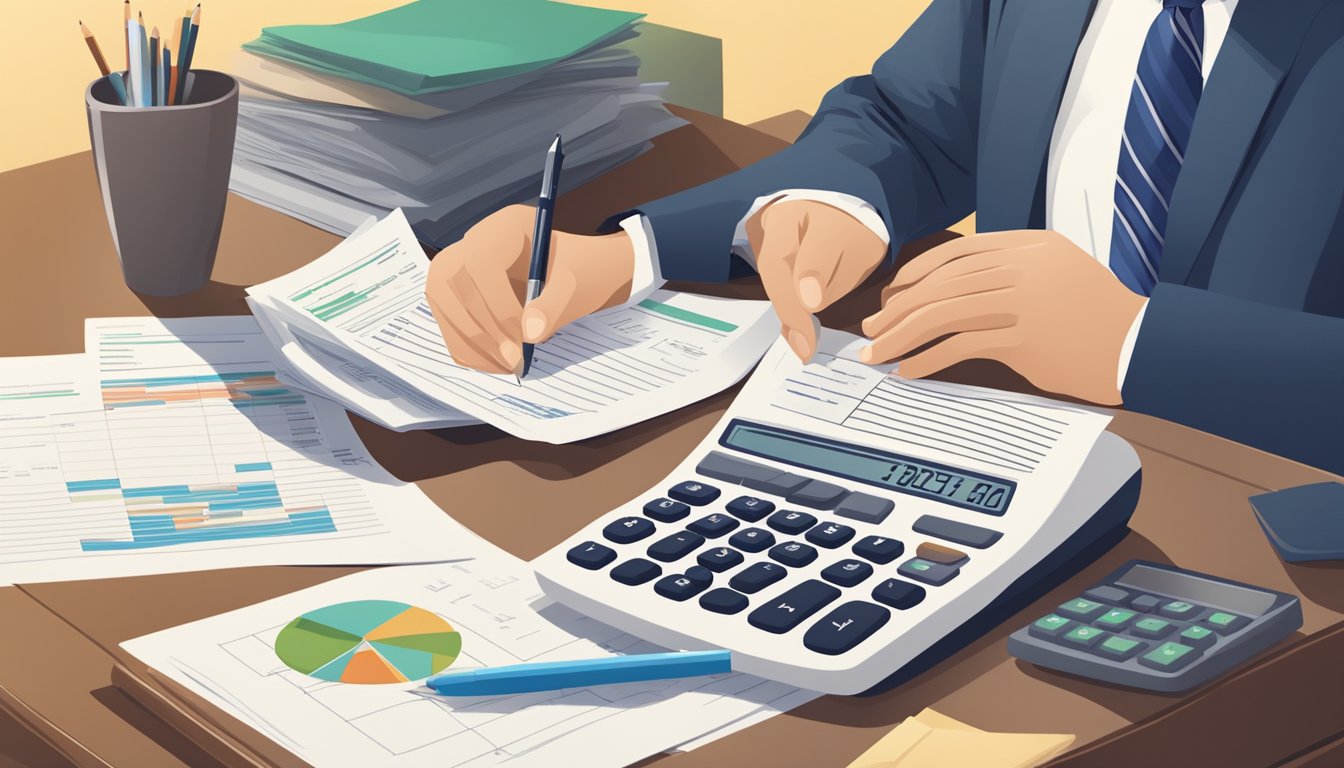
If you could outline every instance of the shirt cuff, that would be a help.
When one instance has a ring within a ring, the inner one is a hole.
[[[857,197],[842,193],[811,189],[785,189],[756,199],[745,216],[737,224],[732,245],[732,253],[742,259],[755,269],[755,258],[746,231],[746,223],[763,208],[772,203],[793,200],[809,200],[825,204],[847,213],[871,230],[886,245],[890,245],[890,235],[886,225],[873,205]]]
[[[1141,326],[1150,301],[1146,300],[1137,314],[1124,340],[1120,353],[1117,372],[1117,391],[1122,391]]]
[[[620,227],[629,235],[633,248],[634,264],[630,295],[626,303],[635,303],[645,298],[660,287],[665,282],[661,274],[655,241],[648,217],[636,214],[627,217],[620,221]]]

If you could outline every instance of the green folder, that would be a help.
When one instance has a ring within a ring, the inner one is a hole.
[[[641,18],[642,14],[572,5],[548,0],[419,0],[406,5],[357,20],[331,25],[294,25],[264,28],[260,37],[242,46],[250,52],[279,59],[331,75],[385,88],[411,97],[472,85],[536,70],[577,53],[619,33]]]

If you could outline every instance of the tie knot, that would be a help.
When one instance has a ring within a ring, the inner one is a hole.
[[[1198,8],[1203,4],[1204,0],[1163,0],[1164,8],[1172,8],[1176,7],[1188,9]]]

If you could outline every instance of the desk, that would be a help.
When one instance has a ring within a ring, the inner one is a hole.
[[[1328,478],[1323,472],[1153,419],[1121,413],[1111,429],[1135,444],[1144,466],[1144,489],[1127,538],[1075,578],[936,668],[886,694],[869,698],[827,697],[688,754],[649,759],[661,768],[728,765],[843,766],[902,719],[928,706],[987,730],[1078,733],[1079,739],[1059,765],[1167,763],[1214,765],[1324,764],[1344,758],[1344,571],[1336,565],[1287,565],[1279,560],[1256,525],[1245,498],[1252,493]],[[210,766],[214,761],[111,685],[109,675],[120,641],[245,605],[351,572],[349,568],[273,567],[15,587],[0,590],[0,615],[29,630],[4,636],[0,664],[0,711],[50,745],[9,757],[43,765],[58,751],[73,765]],[[0,230],[6,240],[7,299],[0,307],[0,355],[79,352],[85,316],[235,314],[244,312],[243,287],[293,269],[329,249],[338,239],[235,197],[230,198],[213,282],[191,296],[167,299],[134,296],[123,286],[87,153],[0,175]],[[1130,559],[1141,556],[1297,594],[1303,603],[1304,628],[1254,663],[1192,694],[1170,697],[1109,687],[1020,664],[1005,654],[1005,635]],[[732,398],[732,391],[644,424],[572,446],[525,443],[487,427],[399,435],[355,419],[357,429],[376,459],[400,478],[413,482],[464,524],[520,557],[533,558],[608,509],[645,490],[700,441]],[[683,112],[694,124],[661,138],[655,151],[566,197],[559,209],[564,228],[589,229],[612,211],[719,175],[781,148],[781,140],[699,113]],[[829,310],[822,318],[830,326],[851,327],[877,304],[875,284]],[[1002,372],[972,366],[957,372],[960,377],[1002,376]],[[715,290],[755,296],[756,287],[737,285]]]

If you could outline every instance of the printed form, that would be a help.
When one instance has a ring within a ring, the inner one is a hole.
[[[530,374],[524,379],[482,373],[457,365],[449,354],[424,294],[429,265],[399,209],[307,266],[248,291],[265,326],[286,328],[295,341],[282,348],[292,363],[311,365],[314,358],[300,347],[321,348],[360,367],[359,375],[382,389],[399,393],[396,403],[403,415],[385,414],[379,419],[393,428],[417,428],[429,421],[409,393],[419,393],[440,404],[439,419],[472,417],[524,438],[562,444],[608,432],[693,403],[724,389],[745,376],[777,334],[777,324],[768,302],[728,300],[660,290],[641,302],[608,309],[572,323],[536,349]],[[348,390],[334,396],[360,410],[365,398],[353,397]],[[319,383],[324,373],[309,377]]]
[[[527,564],[481,541],[472,560],[458,563],[370,570],[222,615],[129,641],[122,646],[135,657],[258,730],[314,766],[358,765],[439,768],[483,768],[487,766],[620,766],[800,705],[817,694],[747,675],[731,674],[492,697],[438,697],[414,679],[383,685],[331,681],[329,664],[305,675],[277,653],[277,645],[287,641],[286,658],[295,657],[294,642],[278,639],[304,617],[344,626],[313,637],[309,650],[321,660],[365,639],[385,664],[407,666],[383,630],[352,625],[351,601],[379,601],[430,614],[419,623],[442,622],[460,635],[449,671],[478,667],[665,651],[544,599]],[[343,646],[327,647],[343,630],[353,633]],[[333,664],[355,664],[339,657]]]

